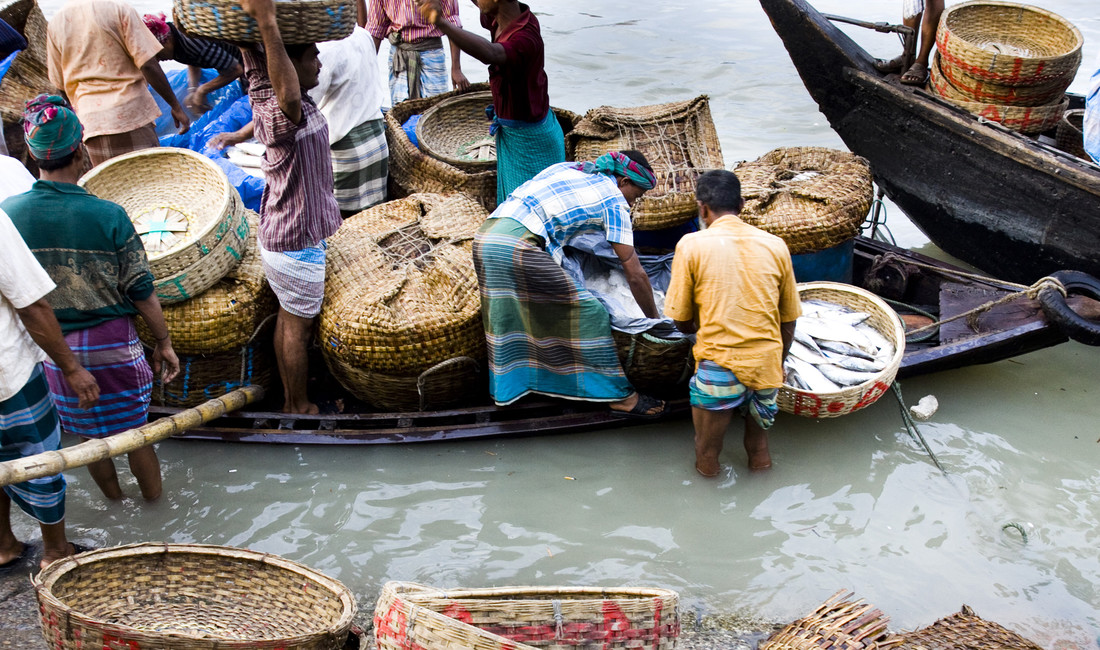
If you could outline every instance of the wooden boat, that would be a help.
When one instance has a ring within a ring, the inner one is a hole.
[[[804,0],[760,0],[812,97],[850,150],[868,159],[878,185],[938,247],[996,277],[1027,284],[1060,269],[1077,269],[1100,277],[1100,167],[1045,144],[969,114],[922,89],[901,85],[896,75],[883,75],[873,70],[873,57]],[[1072,96],[1071,108],[1082,108],[1084,99]]]
[[[486,397],[486,403],[456,409],[405,413],[350,412],[316,416],[299,416],[270,412],[240,412],[228,414],[204,427],[184,433],[179,438],[242,442],[298,444],[384,444],[578,432],[646,423],[612,416],[606,405],[564,400],[530,399],[503,408],[491,404]],[[924,312],[928,321],[957,314],[1017,292],[1017,288],[994,280],[969,277],[960,269],[898,247],[861,237],[856,240],[853,268],[854,282],[898,303],[900,312]],[[900,378],[1000,360],[1064,342],[1068,336],[1047,318],[1037,300],[1021,299],[942,326],[930,339],[908,345],[898,373]],[[1100,319],[1100,302],[1073,296],[1069,304],[1080,313]],[[691,410],[684,396],[670,401],[670,417],[685,417]],[[152,418],[172,414],[180,409],[152,407]]]

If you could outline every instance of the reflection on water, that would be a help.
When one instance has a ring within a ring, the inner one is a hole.
[[[1018,359],[904,382],[909,401],[935,393],[942,407],[920,430],[949,475],[943,476],[904,431],[892,394],[865,411],[822,423],[781,415],[772,436],[775,469],[762,474],[748,474],[738,434],[729,437],[724,459],[732,469],[716,481],[699,480],[691,468],[691,430],[689,421],[579,435],[372,448],[257,447],[171,441],[159,446],[165,469],[165,498],[158,504],[104,502],[83,469],[71,473],[68,521],[78,538],[109,545],[149,540],[230,544],[277,553],[320,569],[348,583],[365,607],[386,579],[414,580],[443,586],[520,584],[651,585],[678,589],[688,611],[745,610],[784,622],[803,615],[839,588],[850,588],[891,616],[894,626],[913,630],[970,604],[985,619],[1003,622],[1047,647],[1095,647],[1100,628],[1100,521],[1100,452],[1095,349],[1071,344]],[[840,145],[805,90],[755,1],[650,4],[556,0],[533,3],[545,29],[552,102],[580,113],[599,104],[625,106],[679,100],[707,92],[728,165],[788,145]],[[1053,0],[1043,6],[1074,20],[1086,35],[1085,68],[1100,50],[1100,21],[1091,0]],[[876,20],[895,20],[901,3],[828,1],[821,9]],[[888,223],[903,244],[923,246],[924,238],[894,208]],[[897,48],[893,37],[859,32],[858,38],[883,56]],[[466,57],[463,67],[471,80],[484,80],[484,68]],[[142,11],[167,9],[167,2],[136,3]],[[466,25],[477,25],[472,8],[462,3]],[[35,534],[17,517],[21,535]],[[45,2],[47,16],[61,3]]]

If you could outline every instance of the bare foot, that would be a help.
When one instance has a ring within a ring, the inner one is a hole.
[[[284,403],[283,412],[291,414],[318,415],[320,411],[318,406],[314,403],[308,402],[298,405],[287,402]]]
[[[720,471],[721,467],[720,463],[715,459],[708,460],[706,459],[697,459],[695,466],[696,471],[702,476],[706,478],[712,478],[717,477]]]
[[[15,563],[18,560],[26,553],[28,549],[27,545],[17,540],[13,536],[11,543],[7,544],[2,548],[0,548],[0,567]]]
[[[46,548],[43,549],[43,555],[40,564],[40,569],[44,569],[54,562],[61,559],[65,558],[87,549],[78,549],[77,546],[71,543],[67,543],[61,550]]]
[[[749,469],[754,471],[770,469],[772,466],[772,462],[769,451],[765,450],[764,452],[752,455],[749,458],[748,465]]]

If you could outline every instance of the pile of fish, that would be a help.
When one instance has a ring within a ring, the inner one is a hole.
[[[226,151],[227,158],[247,173],[261,178],[265,177],[260,169],[262,164],[262,158],[266,150],[265,146],[259,143],[252,141],[247,141],[227,148]]]
[[[618,269],[608,269],[606,274],[593,274],[586,277],[586,287],[601,296],[607,301],[609,310],[612,314],[637,319],[646,317],[636,302],[624,272]],[[658,290],[653,290],[654,299],[658,312],[662,314],[665,298],[665,292]]]
[[[868,323],[869,314],[852,310],[843,306],[819,300],[803,300],[803,315],[796,321],[795,338],[784,364],[785,384],[789,387],[814,393],[836,392],[847,387],[861,384],[873,378],[886,368],[895,353],[895,345]]]

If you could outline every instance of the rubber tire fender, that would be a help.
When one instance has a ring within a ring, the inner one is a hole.
[[[1070,339],[1092,346],[1100,346],[1100,322],[1089,320],[1079,315],[1068,305],[1064,296],[1057,290],[1051,287],[1044,287],[1039,291],[1038,298],[1045,316],[1052,322],[1058,325]],[[1087,273],[1079,271],[1062,270],[1050,274],[1051,277],[1060,281],[1066,289],[1067,294],[1080,294],[1100,301],[1100,280]]]

